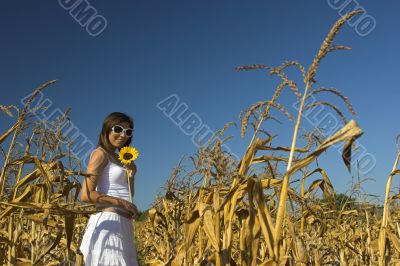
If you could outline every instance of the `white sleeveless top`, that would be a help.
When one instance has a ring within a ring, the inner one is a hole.
[[[111,161],[108,154],[106,155],[108,162],[100,175],[98,176],[97,181],[96,191],[100,192],[107,195],[119,198],[130,201],[128,183],[128,178],[126,170],[121,166]],[[96,203],[96,206],[111,206],[106,204]]]

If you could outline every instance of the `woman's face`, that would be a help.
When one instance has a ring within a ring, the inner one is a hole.
[[[111,130],[108,137],[109,138],[109,142],[116,148],[120,148],[123,147],[123,146],[129,138],[130,137],[126,136],[124,132],[118,133],[116,133]],[[128,122],[121,122],[123,123],[119,123],[118,125],[123,127],[124,129],[129,128],[130,128],[130,126]]]

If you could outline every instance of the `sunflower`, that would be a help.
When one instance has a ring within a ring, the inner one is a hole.
[[[131,162],[135,160],[139,155],[139,153],[135,148],[130,146],[126,146],[121,149],[119,153],[119,159],[121,162],[121,163],[126,165],[131,164]]]

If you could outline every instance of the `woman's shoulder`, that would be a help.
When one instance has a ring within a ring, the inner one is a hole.
[[[99,175],[103,169],[107,166],[109,161],[107,157],[106,151],[100,148],[97,148],[93,150],[90,158],[89,163],[87,167],[87,171],[88,173],[92,173],[94,175]]]
[[[91,158],[94,157],[96,160],[101,161],[108,161],[108,156],[106,151],[100,146],[97,147],[92,151]]]

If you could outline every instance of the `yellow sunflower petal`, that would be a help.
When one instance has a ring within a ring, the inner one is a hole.
[[[136,160],[139,155],[139,153],[135,148],[130,146],[126,146],[121,149],[119,153],[119,160],[120,160],[122,164],[129,164],[133,161]]]

